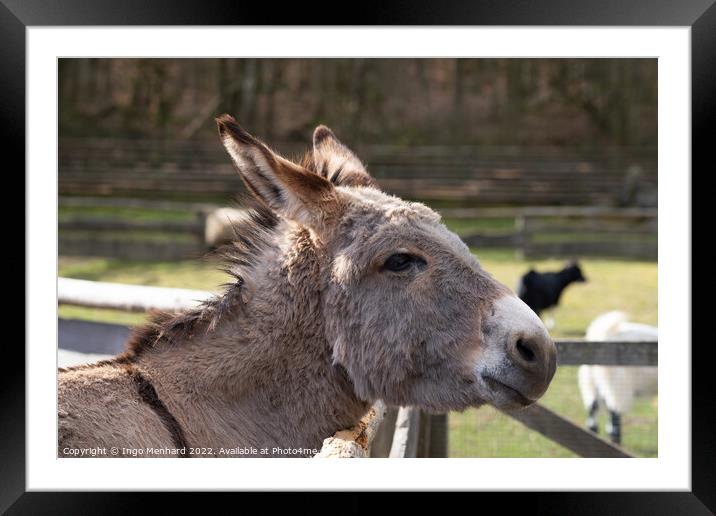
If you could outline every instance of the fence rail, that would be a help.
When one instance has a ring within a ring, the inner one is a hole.
[[[512,229],[471,231],[460,234],[466,244],[479,249],[492,248],[514,248],[529,258],[572,256],[613,256],[648,259],[657,259],[657,210],[649,208],[616,208],[605,206],[589,207],[458,208],[439,209],[444,218],[465,220],[512,219]],[[60,197],[60,206],[75,208],[81,207],[130,208],[182,212],[191,216],[186,220],[128,220],[74,215],[59,222],[60,233],[59,250],[61,255],[76,256],[105,256],[122,259],[145,260],[173,260],[199,257],[206,252],[206,215],[218,206],[207,203],[191,203],[134,199]],[[152,234],[161,236],[160,240],[150,238]]]
[[[58,281],[58,303],[64,304],[97,308],[104,308],[134,312],[145,312],[153,309],[164,310],[180,310],[195,307],[214,296],[211,292],[197,290],[159,287],[92,281],[60,277]]]
[[[541,404],[537,403],[531,406],[521,410],[504,413],[533,430],[558,443],[582,457],[598,458],[627,458],[633,456],[620,447],[577,425]]]
[[[59,221],[59,229],[67,231],[139,231],[162,232],[176,232],[189,234],[194,233],[203,234],[204,228],[200,221],[164,221],[158,220],[140,221],[120,220],[97,218],[73,218]]]
[[[476,200],[483,204],[539,204],[558,205],[611,203],[623,197],[629,168],[639,167],[642,184],[653,191],[657,182],[656,149],[613,149],[576,153],[554,148],[522,148],[506,147],[362,145],[354,149],[368,165],[372,174],[388,192],[403,196],[439,200]],[[162,196],[166,198],[208,196],[230,199],[243,188],[218,141],[146,141],[123,139],[79,139],[64,138],[59,141],[59,191],[61,195]],[[275,145],[284,154],[297,154],[304,150],[303,145],[286,142]]]
[[[154,210],[160,210],[180,212],[208,212],[221,206],[213,203],[187,202],[164,200],[120,197],[66,196],[59,196],[58,203],[60,207],[78,208],[95,207],[120,208],[140,208]]]
[[[434,457],[447,456],[447,414],[431,415],[413,407],[386,407],[379,402],[356,427],[339,432],[325,441],[320,457]],[[63,304],[134,311],[146,311],[152,309],[179,309],[195,306],[214,294],[203,291],[127,285],[58,278],[58,302]],[[628,452],[537,403],[523,410],[503,413],[583,457],[631,457]],[[658,361],[658,342],[620,342],[616,341],[594,342],[575,340],[557,340],[558,365],[598,364],[603,365],[656,366]],[[121,352],[131,331],[129,326],[107,323],[70,320],[60,318],[58,322],[59,348],[78,352],[115,354]]]
[[[560,365],[597,365],[652,366],[658,366],[658,344],[654,341],[601,341],[597,342],[580,340],[556,340],[555,342],[558,352],[558,361]]]

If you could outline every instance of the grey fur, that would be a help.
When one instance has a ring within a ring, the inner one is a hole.
[[[67,455],[67,449],[94,446],[138,448],[173,446],[170,433],[137,393],[129,376],[139,374],[153,385],[162,403],[181,428],[189,446],[210,449],[209,454],[223,456],[220,451],[252,447],[269,451],[259,456],[285,456],[275,448],[301,449],[299,456],[311,456],[325,437],[355,424],[377,398],[390,404],[413,405],[434,411],[461,410],[488,402],[508,409],[534,402],[546,389],[555,371],[555,348],[538,318],[507,289],[484,271],[464,243],[441,223],[439,215],[427,207],[385,194],[370,180],[339,186],[315,172],[280,158],[238,126],[229,116],[218,119],[222,138],[239,172],[260,201],[273,211],[267,222],[241,231],[255,236],[256,242],[239,242],[230,256],[229,272],[237,279],[224,296],[195,313],[158,316],[154,325],[140,330],[127,354],[99,365],[61,370],[59,390],[59,455]],[[384,269],[386,259],[397,252],[420,257],[419,264],[399,272]],[[329,130],[320,130],[321,153],[334,148],[345,155],[346,149]],[[532,360],[521,358],[514,343],[522,342],[535,352]],[[350,177],[367,174],[356,159]],[[164,331],[178,325],[182,332]]]

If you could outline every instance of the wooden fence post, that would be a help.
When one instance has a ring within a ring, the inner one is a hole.
[[[448,414],[434,414],[430,416],[430,436],[428,457],[443,458],[447,458],[449,449],[448,446]]]
[[[208,215],[208,211],[204,208],[199,208],[196,213],[197,222],[196,235],[198,244],[203,248],[207,248],[206,231],[206,220]]]
[[[397,415],[399,410],[396,406],[389,406],[381,424],[376,433],[370,447],[369,453],[371,458],[388,458],[393,440]]]
[[[421,410],[418,420],[419,427],[417,449],[416,457],[423,458],[429,457],[430,439],[431,433],[430,414]]]
[[[389,456],[389,458],[414,458],[417,456],[419,435],[420,417],[420,410],[413,407],[401,407],[398,412],[393,440]]]

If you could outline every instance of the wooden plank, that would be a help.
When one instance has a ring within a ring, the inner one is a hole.
[[[420,410],[414,407],[400,407],[396,420],[395,429],[392,446],[390,451],[389,458],[413,458],[417,457],[419,432],[420,428]]]
[[[99,308],[105,308],[135,312],[143,312],[155,309],[160,310],[178,310],[195,307],[214,296],[209,292],[196,290],[169,288],[90,281],[59,277],[58,282],[58,303],[63,304]]]
[[[612,188],[591,188],[580,191],[557,192],[553,191],[524,191],[522,187],[508,189],[504,185],[485,189],[476,184],[468,184],[444,185],[438,182],[427,184],[417,184],[413,181],[401,181],[385,184],[379,178],[378,182],[386,192],[410,199],[421,199],[427,202],[434,200],[444,200],[468,202],[478,202],[484,206],[512,204],[549,205],[598,204],[613,202]],[[64,195],[76,195],[80,192],[86,195],[105,196],[168,198],[201,196],[207,198],[224,197],[227,203],[239,192],[243,191],[242,183],[234,181],[211,181],[204,179],[174,181],[162,179],[140,178],[125,178],[121,181],[99,181],[92,179],[70,181],[63,179],[59,185],[59,194]]]
[[[371,444],[381,425],[387,412],[387,406],[381,401],[377,401],[355,427],[337,432],[334,436],[325,439],[319,453],[314,456],[314,458],[363,458],[368,457]]]
[[[448,436],[449,432],[448,425],[448,414],[429,414],[430,435],[429,438],[430,442],[429,446],[428,457],[437,458],[444,458],[448,457],[449,450],[448,447],[449,441]]]
[[[586,165],[586,170],[579,174],[579,180],[617,179],[622,180],[625,174],[622,168],[603,159],[584,160],[561,157],[549,158],[539,157],[535,158],[525,157],[515,158],[506,156],[454,155],[449,153],[417,155],[414,150],[406,152],[386,153],[362,156],[374,174],[376,169],[393,169],[425,178],[440,176],[436,172],[455,170],[477,170],[506,180],[528,176],[532,179],[559,175],[563,178],[573,172],[574,168]],[[72,156],[60,151],[59,160],[60,169],[80,172],[84,170],[105,172],[113,170],[126,170],[131,173],[136,168],[168,173],[203,168],[211,171],[216,168],[229,169],[230,165],[220,146],[218,150],[204,153],[152,153],[132,151],[107,157],[106,152],[96,152],[92,149],[80,149]],[[643,170],[645,179],[653,181],[657,179],[655,166],[645,166]],[[568,186],[574,182],[562,181],[563,185]]]
[[[436,177],[419,178],[420,171],[411,169],[400,172],[372,168],[372,172],[377,172],[375,178],[383,188],[396,191],[404,189],[414,190],[427,189],[434,187],[451,187],[457,190],[464,189],[474,193],[501,192],[529,195],[550,194],[569,194],[592,195],[598,193],[608,193],[620,185],[620,180],[606,178],[583,180],[575,184],[565,184],[557,177],[531,178],[529,190],[525,190],[523,178],[505,179],[494,177],[491,171],[480,172],[473,169],[453,171],[449,176],[444,170]],[[238,189],[241,185],[240,180],[230,168],[226,169],[220,168],[208,171],[202,168],[179,172],[160,172],[152,169],[114,170],[93,170],[91,174],[84,172],[63,169],[60,186],[61,191],[75,188],[83,184],[89,187],[100,186],[110,189],[124,188],[125,189],[153,187],[168,191],[181,191],[187,188],[200,189],[204,187]],[[429,170],[436,173],[435,166]]]
[[[584,218],[601,217],[623,219],[653,219],[657,217],[657,210],[653,208],[615,208],[607,206],[550,206],[546,207],[534,206],[521,207],[465,208],[444,208],[438,210],[444,218],[474,219],[489,218],[540,217],[571,217]],[[202,211],[212,211],[221,206],[210,203],[196,203],[162,200],[154,200],[138,198],[92,197],[59,196],[59,206],[76,207],[92,207],[96,206],[130,208],[140,208],[156,210],[185,211],[197,212]]]
[[[386,414],[372,441],[369,454],[371,458],[388,458],[393,440],[396,420],[399,408],[395,406],[388,406]]]
[[[459,175],[448,177],[445,173],[434,177],[419,177],[420,170],[406,170],[402,179],[396,172],[373,167],[372,171],[377,172],[376,177],[381,187],[388,191],[431,198],[442,196],[483,198],[489,195],[501,194],[523,199],[541,198],[554,199],[610,197],[620,184],[620,180],[583,180],[575,184],[566,184],[558,177],[530,178],[530,190],[525,190],[523,179],[517,178],[508,180],[492,177],[488,171],[475,178],[476,171],[460,171]],[[240,179],[228,169],[205,170],[203,166],[201,170],[180,172],[163,172],[152,169],[114,170],[94,170],[90,173],[61,170],[59,190],[63,195],[71,195],[77,192],[107,195],[120,192],[145,192],[149,190],[171,194],[193,192],[235,192],[241,189]],[[433,166],[430,171],[436,173]]]
[[[128,326],[118,324],[58,318],[58,348],[84,353],[105,354],[113,355],[124,351],[125,343],[130,334],[131,330]]]
[[[557,224],[542,224],[530,226],[530,230],[534,233],[539,233],[549,236],[549,234],[574,235],[583,235],[587,234],[591,237],[603,240],[608,238],[612,239],[621,237],[626,238],[640,237],[656,235],[658,231],[656,225],[650,226],[643,225],[635,226],[623,224],[614,225],[600,224],[598,220],[589,226],[581,225]]]
[[[525,187],[525,177],[529,175],[529,189],[536,190],[545,188],[557,191],[575,191],[599,188],[620,187],[625,179],[622,172],[602,168],[579,178],[578,182],[564,181],[566,172],[549,165],[519,164],[513,167],[475,162],[453,163],[441,162],[410,165],[390,162],[371,163],[371,172],[375,178],[387,184],[409,181],[419,184],[458,184],[463,181],[474,182],[486,186]],[[145,178],[152,180],[195,180],[199,177],[211,181],[239,180],[230,163],[211,163],[203,161],[189,162],[179,164],[168,162],[149,163],[135,162],[114,162],[110,164],[91,162],[65,162],[60,165],[61,180],[111,181],[121,183],[128,179]]]
[[[592,365],[648,366],[658,366],[658,341],[597,341],[567,340],[554,340],[558,353],[558,365],[579,365],[583,364]]]
[[[91,231],[154,231],[169,232],[192,233],[196,234],[201,228],[196,220],[182,221],[140,220],[121,220],[102,218],[72,218],[59,221],[58,225],[60,230]]]
[[[566,256],[612,256],[638,258],[651,260],[658,258],[658,246],[657,242],[626,240],[601,240],[599,241],[573,242],[530,242],[525,246],[524,253],[527,258],[561,257]]]
[[[422,159],[431,156],[465,156],[510,158],[531,161],[536,157],[584,161],[614,157],[628,156],[633,160],[649,158],[653,162],[656,156],[656,148],[639,146],[616,146],[605,149],[597,148],[578,150],[567,150],[559,146],[538,145],[532,146],[505,145],[443,144],[425,144],[413,145],[382,143],[357,145],[356,150],[362,151],[359,155],[383,156],[406,155]],[[60,138],[60,150],[66,150],[69,155],[76,155],[81,151],[96,150],[99,157],[106,156],[107,152],[162,151],[170,156],[179,153],[194,155],[200,151],[221,155],[222,148],[217,149],[215,138],[170,139],[98,137],[68,137]],[[296,151],[303,150],[304,144],[293,141],[278,141],[274,144],[282,149],[287,147]]]
[[[538,432],[546,437],[572,451],[582,457],[595,458],[599,457],[608,458],[626,458],[634,457],[621,448],[603,439],[596,434],[579,426],[538,403],[521,410],[513,411],[504,411],[503,413],[519,421],[529,428]]]
[[[581,218],[604,217],[631,219],[645,219],[657,217],[657,208],[616,208],[608,206],[525,206],[523,207],[464,208],[447,208],[439,210],[443,217],[450,218],[510,218],[519,216],[526,217],[577,217]]]
[[[430,414],[424,410],[420,410],[418,422],[418,436],[416,450],[416,457],[421,458],[425,458],[429,457],[430,449],[431,430],[432,430],[430,422]]]
[[[175,211],[179,212],[186,211],[193,212],[212,211],[220,207],[219,205],[210,203],[196,203],[173,201],[154,200],[137,198],[93,197],[60,196],[58,200],[59,206],[74,207],[106,207],[129,208],[138,208],[165,211]]]
[[[520,241],[520,235],[517,231],[510,233],[497,234],[481,233],[473,233],[460,236],[461,238],[466,245],[481,248],[493,248],[516,247]]]
[[[609,215],[597,215],[590,217],[580,217],[564,215],[549,217],[530,217],[532,228],[538,232],[555,232],[566,231],[570,229],[578,229],[591,232],[596,231],[628,229],[643,230],[651,230],[655,232],[658,230],[658,216],[652,216],[637,217],[633,216],[623,216],[616,214]]]

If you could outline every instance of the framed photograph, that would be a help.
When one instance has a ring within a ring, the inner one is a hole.
[[[1,6],[4,138],[26,172],[26,350],[6,350],[22,375],[4,375],[1,507],[17,514],[79,510],[94,490],[93,502],[122,512],[133,508],[121,491],[530,491],[506,504],[536,503],[552,512],[707,513],[714,510],[714,432],[705,346],[693,346],[691,294],[692,170],[704,157],[714,89],[716,8],[708,1],[615,4],[536,2],[497,10],[488,2],[402,9],[386,4],[348,26],[328,21],[296,26],[291,7],[277,16],[231,4],[142,5],[142,9],[78,1],[62,7],[4,0]]]

